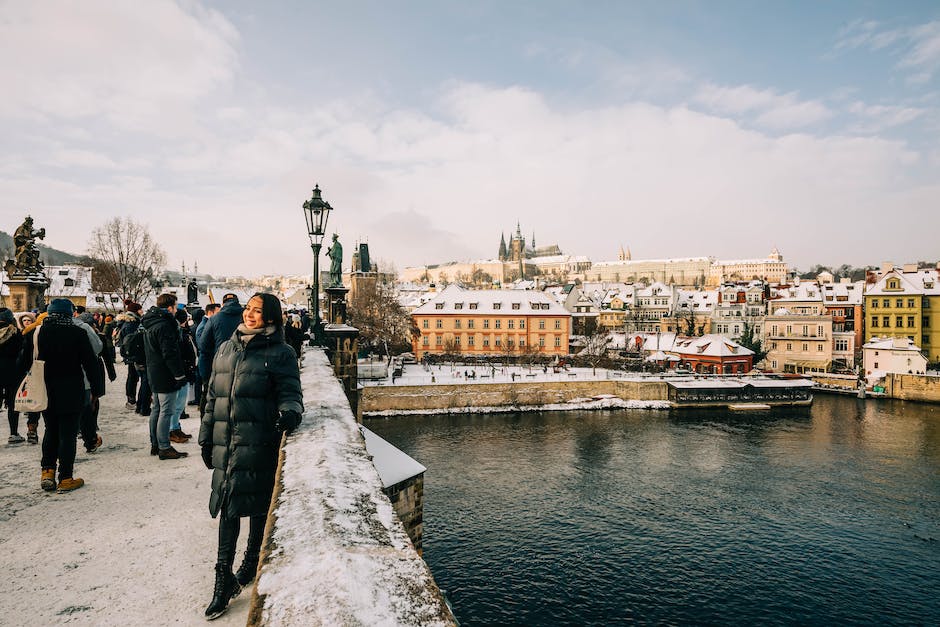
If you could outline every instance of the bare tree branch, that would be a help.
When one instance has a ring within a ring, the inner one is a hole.
[[[166,254],[150,234],[147,226],[126,217],[117,217],[94,230],[88,244],[88,253],[93,258],[95,270],[93,275],[101,290],[116,292],[124,298],[139,302],[153,291],[152,282],[166,264]]]

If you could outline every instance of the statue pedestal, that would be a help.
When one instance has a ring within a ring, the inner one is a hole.
[[[343,325],[346,321],[346,294],[350,291],[345,286],[339,285],[324,288],[327,298],[327,308],[326,317],[324,322],[328,325],[332,324]]]
[[[10,293],[7,306],[15,312],[22,312],[41,307],[45,303],[44,294],[50,283],[44,275],[14,275],[6,279],[5,283],[9,289]]]

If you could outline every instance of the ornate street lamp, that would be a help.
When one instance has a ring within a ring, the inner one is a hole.
[[[322,345],[322,327],[319,316],[319,257],[329,213],[332,209],[329,203],[322,200],[320,188],[316,185],[313,191],[311,199],[305,201],[303,205],[309,238],[314,257],[313,283],[310,296],[310,309],[312,313],[310,346]]]

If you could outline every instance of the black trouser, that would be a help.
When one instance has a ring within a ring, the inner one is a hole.
[[[128,362],[128,368],[127,377],[125,385],[125,389],[126,397],[128,402],[136,405],[137,393],[137,385],[140,380],[140,377],[138,372],[132,363]]]
[[[146,370],[138,370],[137,373],[140,379],[140,386],[136,402],[136,409],[138,413],[145,414],[149,414],[152,406],[152,399],[151,390],[147,376]]]
[[[220,515],[219,530],[219,540],[217,564],[230,569],[233,565],[236,549],[236,545],[240,530],[240,518],[236,517],[232,518]],[[260,552],[266,518],[267,517],[263,515],[249,517],[249,535],[245,554],[256,554]]]
[[[97,437],[98,425],[97,420],[100,406],[98,399],[91,403],[91,397],[90,392],[86,390],[86,401],[81,413],[80,422],[80,429],[84,445],[86,449],[95,447]]]
[[[58,462],[59,479],[72,478],[76,451],[76,440],[81,411],[64,412],[47,410],[42,412],[45,422],[45,430],[42,442],[42,449],[41,468],[46,469],[55,469]]]
[[[14,404],[17,387],[19,387],[12,382],[0,384],[0,397],[6,405],[10,431],[10,435],[18,434],[19,412],[15,411]]]

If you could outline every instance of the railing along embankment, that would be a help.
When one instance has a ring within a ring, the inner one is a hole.
[[[418,555],[384,492],[343,389],[321,349],[306,349],[301,374],[305,406],[303,422],[282,447],[274,495],[265,533],[260,574],[253,595],[248,625],[451,625],[456,624],[426,564]]]

